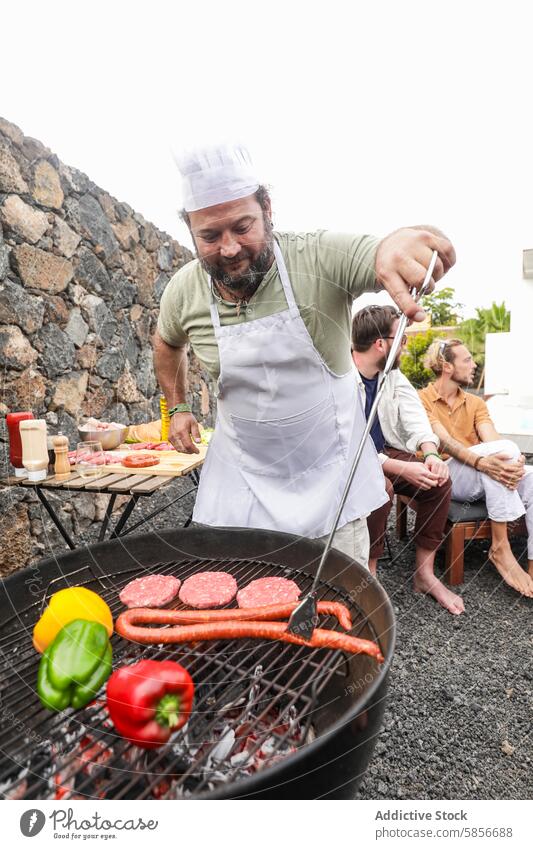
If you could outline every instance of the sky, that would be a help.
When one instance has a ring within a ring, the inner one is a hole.
[[[190,247],[189,234],[177,217],[181,203],[180,180],[171,152],[196,142],[237,138],[249,145],[261,178],[271,187],[276,228],[305,231],[320,228],[382,236],[404,225],[431,223],[442,229],[456,245],[457,264],[445,279],[468,315],[493,300],[511,303],[521,279],[522,249],[533,247],[532,8],[528,2],[485,3],[448,1],[284,2],[131,2],[94,0],[91,4],[35,1],[5,5],[2,12],[2,84],[0,88],[0,114],[50,147],[64,162],[86,172],[94,182]]]

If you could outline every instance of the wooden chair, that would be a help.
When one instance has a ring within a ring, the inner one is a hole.
[[[467,503],[451,500],[445,534],[445,580],[451,585],[458,585],[464,582],[464,548],[467,541],[474,539],[491,539],[491,523],[488,516],[484,500]],[[409,506],[416,511],[416,500],[406,496],[396,495],[396,532],[399,539],[405,538],[407,534],[407,514]],[[522,517],[508,525],[508,531],[514,535],[527,535],[525,521]]]

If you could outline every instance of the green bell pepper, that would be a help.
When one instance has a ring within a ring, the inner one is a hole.
[[[60,711],[69,706],[79,709],[89,703],[112,672],[112,650],[106,628],[98,622],[78,619],[70,622],[62,628],[42,656],[38,672],[37,691],[42,704],[49,710]]]
[[[83,707],[93,699],[103,684],[108,678],[112,671],[112,647],[108,640],[108,645],[101,662],[86,682],[75,687],[72,693],[71,704],[73,708],[78,709]]]

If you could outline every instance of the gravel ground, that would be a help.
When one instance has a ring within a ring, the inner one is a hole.
[[[532,799],[533,776],[532,622],[533,600],[523,599],[504,585],[487,559],[488,541],[470,542],[465,557],[465,584],[457,590],[463,595],[467,612],[456,618],[441,609],[433,600],[413,593],[411,584],[414,556],[413,544],[396,541],[392,511],[389,530],[393,562],[380,561],[379,576],[395,607],[398,627],[397,642],[383,727],[368,769],[361,783],[357,798],[376,799]],[[188,496],[135,533],[181,524],[192,510],[194,496]],[[135,508],[130,523],[189,488],[187,481],[177,481]],[[65,545],[48,522],[48,550],[62,551]],[[523,539],[514,544],[515,555],[527,564]],[[95,541],[100,527],[94,524],[84,536],[86,543]],[[436,571],[442,571],[442,559],[439,553]]]
[[[458,588],[465,602],[466,612],[457,618],[443,610],[430,598],[412,593],[413,544],[396,541],[393,529],[388,528],[394,562],[380,561],[377,574],[393,603],[397,619],[397,646],[391,674],[384,724],[372,760],[360,786],[357,799],[531,799],[533,787],[533,701],[532,696],[533,600],[523,599],[503,583],[487,558],[488,541],[471,542],[465,553],[465,584]],[[527,565],[524,539],[517,539],[513,546],[515,556]],[[443,563],[439,553],[436,572],[440,573]]]

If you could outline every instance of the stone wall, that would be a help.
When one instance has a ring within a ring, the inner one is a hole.
[[[24,136],[19,128],[0,117],[0,336],[1,394],[0,401],[3,474],[7,469],[7,439],[4,413],[30,409],[36,417],[45,417],[51,434],[61,429],[75,448],[78,424],[86,415],[132,424],[159,418],[158,389],[153,372],[151,338],[156,325],[159,299],[171,275],[192,257],[191,253],[124,203],[117,201],[82,173],[64,164],[41,142]],[[0,491],[0,535],[4,543],[0,563],[0,574],[24,564],[57,540],[57,532],[44,521],[34,497],[20,488]],[[76,496],[70,499],[62,516],[76,534],[101,515],[108,497]],[[200,420],[211,425],[209,379],[191,356],[190,379],[194,412]]]

